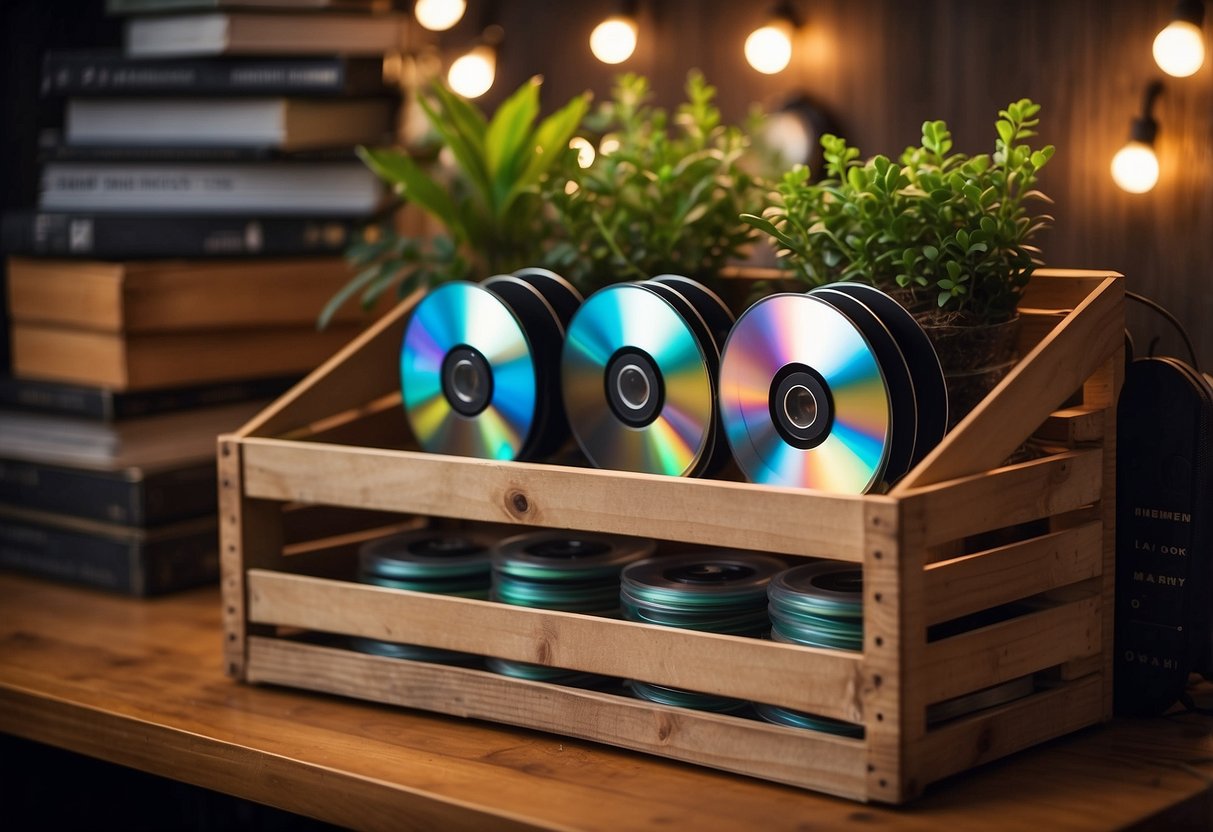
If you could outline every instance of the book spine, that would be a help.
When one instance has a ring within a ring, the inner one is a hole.
[[[14,460],[0,460],[0,501],[23,508],[62,514],[74,517],[144,527],[203,516],[215,511],[217,506],[217,483],[214,465],[209,464],[147,473],[141,478],[130,478],[120,472],[108,474]]]
[[[297,375],[229,382],[212,385],[159,389],[135,392],[118,392],[96,387],[83,387],[24,379],[0,378],[0,406],[71,416],[107,422],[130,418],[279,396],[299,380]]]
[[[258,256],[268,257],[341,254],[358,233],[359,221],[349,218],[282,217],[277,218],[213,217],[169,217],[23,212],[4,215],[3,237],[6,250],[12,253],[39,256],[117,259]]]
[[[85,56],[48,53],[43,62],[42,93],[46,95],[258,95],[350,96],[383,94],[389,90],[383,82],[382,62],[329,57],[306,59],[202,61],[184,60],[151,62],[127,58],[118,54],[102,54]]]
[[[150,596],[187,588],[216,580],[218,576],[217,533],[213,530],[156,542],[126,541],[7,519],[0,527],[0,567],[135,596]]]

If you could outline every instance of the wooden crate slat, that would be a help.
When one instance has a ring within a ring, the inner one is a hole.
[[[1099,447],[1065,452],[976,475],[904,492],[902,502],[904,524],[921,529],[924,545],[930,545],[1063,513],[1094,503],[1101,498],[1103,454]]]
[[[239,437],[281,435],[332,415],[347,407],[356,407],[399,390],[398,361],[406,317],[423,294],[419,291],[402,300],[396,307],[372,324],[361,334],[240,429]],[[342,402],[346,406],[334,408],[334,402]]]
[[[246,492],[258,498],[334,504],[466,519],[614,533],[859,562],[861,558],[864,503],[887,498],[824,494],[805,490],[538,464],[508,463],[413,452],[251,438],[243,441]]]
[[[926,645],[923,664],[912,671],[929,704],[982,689],[1064,663],[1068,660],[1098,653],[1102,645],[1101,598],[1096,596],[1036,612]]]
[[[863,722],[862,704],[857,690],[860,656],[855,654],[545,610],[517,607],[491,602],[391,589],[256,569],[249,572],[250,621],[434,647],[586,671],[774,704],[853,722]]]
[[[1090,522],[1066,530],[929,565],[925,574],[925,602],[928,626],[1100,575],[1102,569],[1102,525],[1098,522]]]
[[[1093,724],[1098,721],[1103,682],[1099,676],[1089,676],[1014,702],[940,726],[928,732],[921,742],[917,764],[922,777],[929,782],[961,772],[1047,740]]]
[[[1019,304],[1020,308],[1039,309],[1051,309],[1069,311],[1077,307],[1109,277],[1118,275],[1114,272],[1096,270],[1038,269],[1033,275],[1024,291]]]
[[[864,765],[861,741],[741,719],[663,706],[606,693],[519,680],[475,670],[379,657],[277,639],[254,637],[250,645],[254,681],[294,686],[454,715],[524,726],[706,765],[800,786],[805,786],[856,799],[863,799]]]
[[[1095,442],[1104,438],[1104,433],[1107,407],[1101,406],[1090,406],[1085,404],[1055,411],[1041,426],[1034,435],[1038,438],[1062,443],[1072,447],[1077,444]]]
[[[1073,392],[1111,355],[1123,345],[1123,284],[1117,277],[1108,277],[1069,314],[1052,332],[1024,357],[981,403],[969,413],[931,453],[900,481],[891,493],[898,496],[912,488],[972,474],[998,466]]]

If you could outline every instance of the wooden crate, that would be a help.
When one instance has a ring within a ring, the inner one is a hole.
[[[220,439],[223,579],[227,672],[247,682],[281,684],[555,732],[858,799],[897,803],[917,795],[928,783],[1111,716],[1115,402],[1123,370],[1123,280],[1111,272],[1051,271],[1037,274],[1023,300],[1023,358],[990,396],[887,495],[853,496],[718,480],[693,480],[556,465],[486,461],[410,451],[399,399],[396,357],[411,298],[242,429]],[[433,517],[629,534],[714,547],[738,547],[798,557],[827,557],[863,565],[864,645],[862,653],[822,649],[363,585],[331,576],[350,572],[350,550],[283,546],[281,508],[289,502],[344,506]],[[574,669],[762,702],[859,723],[865,736],[856,739],[660,705],[607,693],[508,678],[485,671],[378,657],[295,637],[302,630],[425,645]],[[1033,695],[928,727],[928,706],[1024,676],[1034,678]],[[1031,612],[954,635],[928,640],[928,627],[1025,599]],[[1020,464],[1002,464],[1034,432],[1050,445],[1045,455]]]

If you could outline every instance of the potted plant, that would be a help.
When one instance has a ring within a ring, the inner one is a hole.
[[[920,145],[907,148],[896,161],[880,154],[861,163],[859,150],[833,134],[822,137],[826,176],[814,182],[801,165],[785,174],[763,215],[746,215],[743,220],[772,237],[784,268],[809,287],[842,280],[867,282],[894,294],[916,316],[934,342],[948,380],[953,423],[970,410],[1015,362],[1019,299],[1034,269],[1040,264],[1039,251],[1031,242],[1052,218],[1034,211],[1035,204],[1051,201],[1035,187],[1038,173],[1054,154],[1052,145],[1034,149],[1026,141],[1035,134],[1040,106],[1025,98],[998,112],[994,153],[970,155],[953,151],[952,136],[943,120],[924,122]]]
[[[399,295],[445,281],[490,275],[541,264],[554,231],[552,218],[545,208],[543,192],[547,178],[570,152],[569,142],[589,107],[590,94],[579,95],[548,117],[539,120],[539,77],[522,84],[490,117],[440,83],[435,83],[419,101],[444,152],[421,162],[398,148],[358,148],[359,157],[401,197],[416,206],[439,223],[443,232],[423,238],[397,234],[388,225],[350,248],[346,257],[362,270],[333,297],[321,314],[320,325],[324,326],[338,308],[359,293],[364,307],[370,308],[387,289],[395,287]]]
[[[585,120],[585,134],[602,137],[596,156],[568,169],[565,181],[551,177],[549,199],[559,221],[561,237],[549,252],[551,266],[589,291],[616,281],[646,279],[665,273],[678,273],[713,285],[723,265],[738,259],[757,236],[739,215],[761,209],[767,188],[752,170],[749,130],[724,124],[714,101],[716,91],[697,70],[690,73],[685,87],[686,99],[671,116],[667,111],[650,103],[651,91],[648,79],[632,73],[618,77],[610,98]]]

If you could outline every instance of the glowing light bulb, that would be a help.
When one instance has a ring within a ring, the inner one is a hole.
[[[784,70],[789,64],[792,53],[792,39],[793,29],[790,22],[783,20],[775,20],[751,32],[745,41],[744,51],[747,62],[756,70],[765,74],[775,74]]]
[[[490,89],[495,79],[495,68],[496,58],[494,50],[487,46],[482,45],[474,48],[454,61],[448,72],[448,82],[454,91],[467,98],[478,98]]]
[[[445,31],[454,26],[463,16],[466,9],[466,0],[417,0],[414,9],[415,16],[419,24],[425,28],[434,31]]]
[[[1158,33],[1153,43],[1153,53],[1156,63],[1164,72],[1177,77],[1187,77],[1199,70],[1203,63],[1205,51],[1202,31],[1198,26],[1187,20],[1175,20]]]
[[[599,23],[590,35],[590,48],[595,57],[606,64],[618,64],[631,57],[636,47],[638,32],[636,22],[629,16],[611,16]]]
[[[577,151],[577,161],[580,168],[584,169],[590,167],[596,159],[596,153],[593,144],[583,137],[575,136],[569,141],[569,147]]]
[[[1125,191],[1136,194],[1148,192],[1156,185],[1159,177],[1159,165],[1157,157],[1152,146],[1144,142],[1131,140],[1116,153],[1111,164],[1111,174],[1116,184]]]

